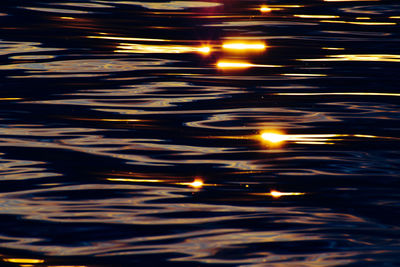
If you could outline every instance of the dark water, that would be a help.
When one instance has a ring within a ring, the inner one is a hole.
[[[2,1],[0,5],[0,246],[1,266],[277,266],[400,266],[399,200],[400,148],[400,44],[400,1],[283,1],[111,1],[107,0],[77,1]]]

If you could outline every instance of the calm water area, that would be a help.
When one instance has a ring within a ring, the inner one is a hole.
[[[109,0],[0,0],[0,266],[39,267],[232,266],[400,266],[400,1],[370,0],[190,0],[113,1]]]

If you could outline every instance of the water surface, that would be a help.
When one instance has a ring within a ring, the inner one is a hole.
[[[106,0],[64,1],[4,1],[0,14],[0,184],[0,258],[4,266],[212,266],[399,266],[399,229],[400,117],[399,113],[400,7],[398,1],[257,1],[110,1]]]

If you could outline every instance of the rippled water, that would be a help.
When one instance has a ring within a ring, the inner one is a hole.
[[[2,1],[0,12],[0,180],[0,257],[4,266],[198,266],[213,265],[236,266],[400,266],[399,222],[400,126],[399,99],[400,27],[400,3],[396,1],[309,0],[241,1],[115,1],[103,0],[61,1]]]

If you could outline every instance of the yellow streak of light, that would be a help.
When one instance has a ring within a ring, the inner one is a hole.
[[[64,17],[60,17],[60,19],[70,20],[74,20],[76,18],[72,17],[66,17],[62,16]]]
[[[211,47],[207,46],[203,46],[203,47],[198,48],[198,52],[205,54],[207,54],[211,53]]]
[[[247,68],[254,66],[253,64],[245,62],[224,61],[220,61],[218,62],[217,63],[217,67],[223,69]]]
[[[261,135],[261,139],[268,142],[273,143],[280,143],[286,140],[287,140],[287,136],[284,134],[279,133],[275,132],[263,132]]]
[[[342,21],[336,20],[338,21],[330,20],[322,20],[319,22],[332,23],[340,23],[347,24],[364,25],[374,25],[378,26],[391,25],[397,25],[397,23],[393,22],[358,22],[346,21]]]
[[[135,179],[119,178],[107,178],[108,181],[112,181],[125,182],[132,182],[149,183],[154,183],[163,182],[163,180],[151,179]]]
[[[193,182],[189,183],[176,183],[179,185],[184,185],[192,187],[197,189],[201,188],[205,185],[203,181],[200,179],[195,179]]]
[[[374,138],[379,138],[378,136],[358,134],[284,134],[275,130],[276,131],[265,131],[260,134],[258,138],[267,143],[273,146],[278,146],[285,142],[292,142],[298,144],[326,144],[331,145],[336,144],[333,142],[341,141],[345,140],[340,137]],[[389,137],[383,137],[389,139],[394,139]]]
[[[317,18],[319,19],[340,18],[340,16],[332,15],[306,15],[301,14],[297,15],[293,15],[294,17],[305,18]]]
[[[393,19],[400,19],[400,16],[391,16],[388,18]]]
[[[0,98],[0,101],[4,101],[17,100],[21,100],[24,98]]]
[[[400,62],[400,55],[390,54],[346,54],[342,55],[329,55],[325,57],[327,58],[311,59],[296,59],[299,61],[374,61],[379,62],[377,61],[388,62]]]
[[[280,65],[269,65],[253,64],[248,62],[242,61],[233,61],[225,60],[221,60],[217,62],[216,66],[220,69],[243,69],[253,67],[271,68],[274,67],[283,67]]]
[[[259,42],[260,43],[256,43],[238,42],[227,42],[222,45],[222,48],[226,50],[252,50],[261,51],[265,50],[267,46],[263,43]]]
[[[195,53],[208,54],[212,51],[210,47],[183,46],[175,45],[153,45],[137,44],[125,43],[121,43],[114,52],[125,53],[181,53]]]
[[[263,13],[271,12],[272,10],[272,9],[265,5],[264,5],[260,7],[260,11]]]
[[[45,261],[42,259],[36,259],[20,258],[4,258],[3,261],[13,263],[22,263],[33,264],[38,263],[42,263]]]
[[[327,50],[345,50],[345,48],[341,48],[329,47],[322,47],[322,49]]]
[[[297,192],[280,192],[276,190],[271,190],[269,194],[268,192],[267,195],[269,195],[275,198],[278,198],[284,196],[294,196],[305,195],[305,193]]]
[[[372,18],[368,17],[356,17],[357,20],[369,20]]]

